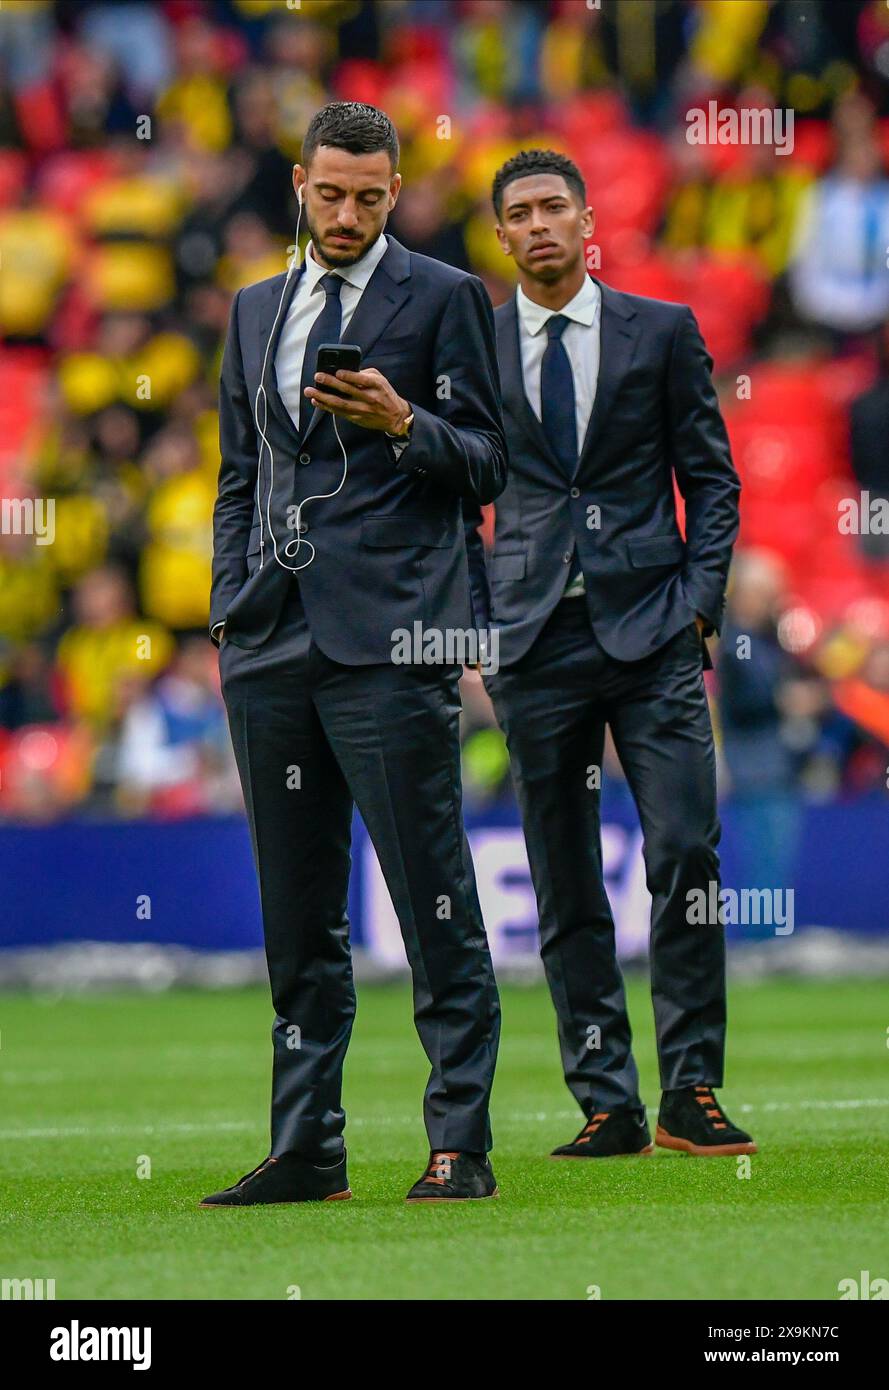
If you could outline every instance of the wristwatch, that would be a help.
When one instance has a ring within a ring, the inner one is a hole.
[[[406,443],[410,441],[410,435],[414,419],[414,414],[412,410],[405,418],[402,424],[401,432],[395,433],[386,431],[386,436],[392,440],[397,440]]]

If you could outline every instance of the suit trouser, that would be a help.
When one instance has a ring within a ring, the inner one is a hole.
[[[294,581],[275,632],[259,649],[245,650],[224,639],[220,655],[221,680],[245,801],[260,891],[266,954],[274,1008],[271,1154],[291,1150],[332,1161],[342,1155],[345,1115],[341,1105],[341,1075],[355,1011],[347,912],[353,802],[363,816],[398,916],[412,973],[415,1024],[431,1067],[423,1108],[431,1149],[486,1151],[491,1145],[488,1108],[499,1037],[499,1001],[462,819],[459,732],[459,668],[444,666],[348,666],[329,660],[313,642]]]
[[[592,631],[584,599],[562,599],[526,657],[485,681],[508,744],[538,906],[543,963],[556,1010],[565,1081],[588,1117],[600,1108],[641,1107],[622,977],[616,959],[614,925],[603,881],[598,784],[607,722],[641,818],[647,884],[652,896],[650,960],[661,1088],[722,1084],[726,1011],[724,927],[688,923],[689,891],[720,884],[714,746],[702,671],[702,644],[693,623],[644,660],[624,663],[607,656]]]

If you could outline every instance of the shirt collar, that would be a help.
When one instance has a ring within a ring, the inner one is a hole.
[[[385,234],[381,232],[379,236],[360,260],[349,266],[336,269],[333,273],[337,274],[352,286],[360,290],[365,288],[378,264],[388,249],[388,243]],[[311,254],[311,240],[307,247],[304,261],[308,285],[310,294],[315,291],[322,277],[329,272],[327,268],[319,264]]]
[[[598,286],[592,278],[587,276],[577,294],[564,306],[558,310],[553,310],[532,301],[518,285],[516,293],[517,306],[523,328],[533,336],[540,332],[550,318],[557,314],[561,314],[573,321],[589,327],[594,324],[599,313],[601,294]]]

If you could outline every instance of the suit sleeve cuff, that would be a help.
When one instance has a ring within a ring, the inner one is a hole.
[[[702,635],[706,637],[719,633],[722,625],[725,607],[725,594],[723,589],[718,594],[714,593],[711,585],[709,592],[701,593],[693,581],[686,576],[684,582],[684,590],[686,599],[696,615],[701,617],[706,624]]]
[[[389,441],[397,462],[405,450],[409,447],[410,439],[394,436],[387,434],[386,436]]]

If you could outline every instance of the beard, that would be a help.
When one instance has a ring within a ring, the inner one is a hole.
[[[365,253],[372,242],[364,237],[356,237],[353,244],[348,246],[332,245],[323,242],[322,238],[313,222],[307,215],[307,224],[310,234],[314,250],[319,252],[324,261],[332,266],[347,267],[356,263]],[[376,236],[371,239],[376,241]]]

